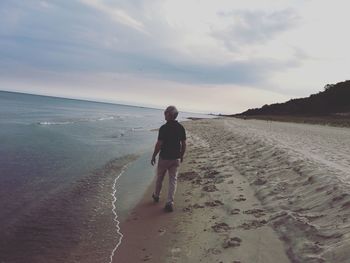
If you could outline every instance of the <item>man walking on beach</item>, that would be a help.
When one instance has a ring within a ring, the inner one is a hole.
[[[152,196],[152,197],[155,202],[159,202],[159,198],[162,186],[163,180],[167,171],[169,176],[169,181],[168,198],[165,207],[165,211],[172,212],[174,208],[174,197],[176,189],[178,168],[183,159],[186,148],[186,133],[184,127],[176,121],[178,115],[178,111],[175,106],[168,106],[164,112],[166,123],[160,127],[157,140],[151,162],[152,166],[156,163],[156,156],[160,151],[157,169],[157,177],[155,191]]]

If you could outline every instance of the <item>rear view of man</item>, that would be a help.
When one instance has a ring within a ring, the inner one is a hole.
[[[176,121],[178,115],[178,111],[175,106],[168,106],[164,112],[166,123],[160,127],[157,141],[152,158],[151,163],[153,166],[156,162],[156,156],[160,151],[157,169],[157,177],[155,190],[152,196],[155,202],[159,202],[159,198],[165,173],[168,172],[169,178],[168,198],[165,207],[165,211],[172,212],[174,208],[174,197],[176,189],[178,168],[183,159],[186,148],[186,133],[184,127]]]

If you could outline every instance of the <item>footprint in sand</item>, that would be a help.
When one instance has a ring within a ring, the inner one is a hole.
[[[227,239],[226,239],[223,244],[222,246],[226,249],[232,247],[236,247],[240,246],[242,241],[241,238],[237,237],[231,237]]]
[[[215,200],[213,201],[205,202],[205,206],[214,207],[222,205],[224,205],[224,203],[223,203],[219,200]]]
[[[254,217],[259,218],[266,215],[264,211],[264,210],[256,208],[257,209],[252,209],[244,211],[243,213],[246,214],[252,214]]]
[[[181,253],[181,249],[177,247],[173,248],[171,250],[172,257],[172,260],[176,260],[180,258]]]
[[[263,226],[267,224],[267,221],[265,220],[251,220],[253,221],[249,221],[244,223],[237,227],[239,228],[243,228],[245,230],[255,229]]]
[[[192,180],[200,176],[199,175],[199,174],[193,171],[189,171],[189,172],[180,173],[178,177],[180,181],[185,181]]]
[[[197,203],[193,205],[188,205],[188,206],[183,208],[184,213],[185,212],[192,213],[193,209],[205,208],[204,207],[206,206],[198,204]]]
[[[200,208],[204,208],[204,206],[196,203],[196,204],[193,205],[193,208],[197,209]]]
[[[255,185],[263,185],[267,183],[267,180],[265,178],[261,177],[259,178],[258,178],[252,183]]]
[[[222,253],[222,251],[218,249],[214,248],[210,248],[209,250],[208,248],[206,252],[209,254],[211,254],[218,255]]]
[[[190,213],[192,213],[193,209],[192,210],[192,206],[187,206],[189,207],[184,207],[183,210],[183,212]]]
[[[213,181],[213,183],[218,184],[223,183],[225,180],[221,177],[217,178],[216,177]]]
[[[203,187],[202,190],[207,192],[211,192],[218,191],[217,187],[214,185],[207,185]]]
[[[166,231],[164,228],[160,228],[158,231],[160,236],[164,235]]]
[[[152,257],[148,255],[147,255],[141,260],[145,261],[148,261],[152,259]]]
[[[223,222],[221,223],[216,223],[212,226],[211,227],[214,231],[218,233],[221,232],[226,232],[230,230],[231,229],[232,229],[229,225]]]
[[[346,208],[346,209],[350,207],[350,201],[348,201],[342,204],[342,208]]]
[[[219,175],[219,172],[215,170],[210,170],[206,172],[204,176],[204,178],[215,178],[218,173]]]
[[[197,185],[201,185],[203,180],[199,178],[192,180],[191,183]]]
[[[244,201],[247,199],[243,196],[245,195],[239,195],[239,197],[235,199],[234,200],[238,202]]]
[[[230,211],[231,216],[232,215],[235,215],[240,213],[241,210],[237,208],[233,209]]]

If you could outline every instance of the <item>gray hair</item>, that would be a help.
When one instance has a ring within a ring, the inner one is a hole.
[[[174,120],[175,119],[176,119],[178,115],[178,111],[176,107],[172,105],[170,106],[168,106],[165,111],[166,112],[170,113]]]

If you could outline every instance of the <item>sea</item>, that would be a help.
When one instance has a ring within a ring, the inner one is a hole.
[[[124,219],[141,198],[153,179],[155,170],[149,163],[157,137],[157,128],[165,123],[162,109],[157,109],[88,101],[0,91],[0,263],[81,262],[117,262],[117,249],[122,239],[122,231],[119,227],[119,222]],[[183,121],[190,117],[210,117],[200,114],[180,112],[178,121]]]

